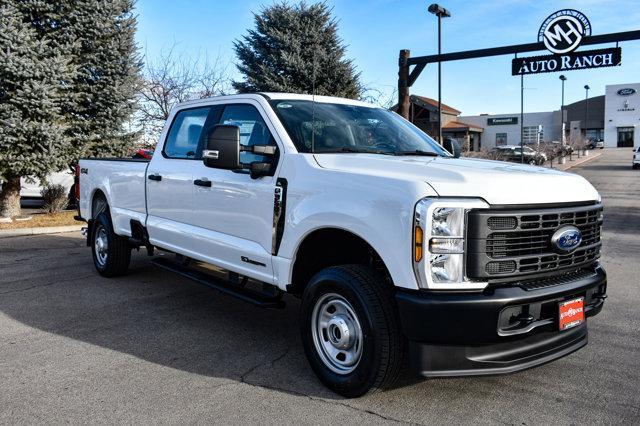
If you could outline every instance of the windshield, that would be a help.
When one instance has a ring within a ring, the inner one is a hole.
[[[271,103],[299,152],[313,153],[359,152],[392,155],[415,155],[448,156],[450,155],[430,137],[395,113],[379,108],[350,105],[321,103],[304,100],[276,100]]]

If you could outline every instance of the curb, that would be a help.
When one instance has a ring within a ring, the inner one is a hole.
[[[79,231],[85,226],[81,225],[71,225],[67,226],[48,227],[30,228],[20,228],[16,229],[0,230],[0,239],[5,238],[23,236],[41,235],[46,234],[52,234],[70,232]]]
[[[581,157],[580,161],[575,161],[568,165],[568,167],[561,169],[558,167],[554,167],[554,169],[562,171],[566,171],[574,167],[582,165],[592,160],[597,158],[603,154],[604,153],[601,152],[597,153],[592,153],[587,157]]]

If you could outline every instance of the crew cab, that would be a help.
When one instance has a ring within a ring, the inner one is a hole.
[[[335,392],[350,397],[393,386],[405,370],[426,377],[510,373],[561,358],[587,344],[587,319],[601,311],[606,294],[606,275],[600,261],[603,208],[598,192],[579,175],[526,165],[459,157],[459,147],[452,141],[448,151],[399,115],[363,102],[339,98],[290,94],[260,93],[219,97],[182,103],[172,111],[151,159],[81,159],[79,219],[87,222],[87,239],[98,274],[111,277],[127,273],[132,248],[145,248],[155,265],[262,307],[279,308],[287,301],[284,292],[301,299],[299,327],[308,362],[321,381]]]

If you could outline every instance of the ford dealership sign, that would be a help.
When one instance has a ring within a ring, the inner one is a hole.
[[[616,93],[621,96],[628,96],[632,95],[636,93],[636,90],[633,88],[621,88],[623,89],[619,89]]]

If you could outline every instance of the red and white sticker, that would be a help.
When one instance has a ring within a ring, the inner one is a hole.
[[[584,323],[584,297],[578,297],[580,298],[573,299],[559,303],[559,327],[561,331],[569,329]]]

